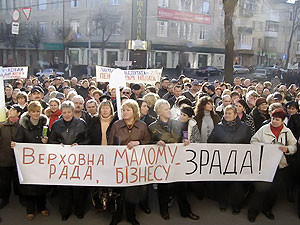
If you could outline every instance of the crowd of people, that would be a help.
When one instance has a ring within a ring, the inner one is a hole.
[[[220,210],[224,211],[230,206],[234,215],[239,214],[242,208],[248,207],[248,221],[255,222],[257,216],[261,211],[270,221],[275,219],[272,209],[278,196],[284,193],[289,201],[294,201],[299,182],[299,162],[296,151],[299,146],[300,126],[299,102],[300,98],[300,90],[294,83],[288,87],[276,77],[270,83],[236,77],[233,85],[216,80],[211,83],[205,78],[201,82],[181,75],[176,79],[170,79],[167,75],[153,85],[141,84],[130,84],[120,90],[122,103],[121,107],[122,119],[117,117],[116,90],[105,83],[98,83],[93,77],[79,80],[74,76],[70,80],[57,76],[51,78],[43,77],[39,79],[32,77],[5,84],[5,97],[7,112],[7,120],[0,125],[0,209],[8,204],[12,189],[26,210],[26,216],[29,221],[34,219],[36,212],[40,212],[43,216],[48,216],[47,203],[47,194],[56,192],[59,200],[59,209],[63,222],[73,213],[80,219],[84,218],[90,194],[100,187],[57,186],[59,187],[19,184],[13,149],[17,142],[30,143],[71,145],[126,145],[129,150],[139,145],[154,144],[162,146],[171,143],[182,143],[186,145],[193,143],[219,143],[242,144],[259,143],[280,144],[279,150],[284,153],[280,162],[273,182],[181,182],[130,187],[111,188],[119,197],[115,209],[111,210],[112,218],[110,225],[117,225],[122,219],[123,209],[125,209],[126,219],[133,225],[139,225],[135,212],[138,205],[147,215],[151,213],[149,194],[152,188],[157,191],[160,215],[165,221],[170,219],[169,208],[175,198],[178,203],[180,216],[199,221],[199,216],[192,211],[192,207],[187,198],[187,193],[191,192],[200,200],[206,197],[218,201]],[[42,135],[45,125],[49,128],[46,136]],[[297,212],[300,219],[300,205]]]

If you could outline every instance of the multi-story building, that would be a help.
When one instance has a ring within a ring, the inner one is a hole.
[[[117,61],[131,61],[134,67],[144,68],[149,67],[154,68],[161,67],[172,68],[188,66],[195,68],[208,65],[213,65],[220,68],[224,68],[224,28],[223,23],[224,17],[222,0],[101,0],[0,0],[0,29],[2,34],[9,33],[11,28],[11,14],[16,9],[20,11],[20,32],[15,43],[12,34],[0,36],[0,65],[12,64],[13,57],[21,65],[29,65],[33,67],[40,67],[49,64],[53,65],[65,62],[71,65],[97,65],[114,66]],[[266,0],[241,0],[236,10],[234,21],[235,51],[234,63],[248,65],[283,63],[285,58],[291,27],[291,17],[292,7],[282,0]],[[292,45],[291,52],[291,62],[297,61],[296,54],[300,58],[300,33],[298,32]],[[28,21],[22,13],[22,8],[31,7],[31,14]],[[13,46],[16,42],[16,54],[14,55]],[[36,31],[41,34],[36,36]]]

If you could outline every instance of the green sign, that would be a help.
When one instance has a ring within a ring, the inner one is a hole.
[[[44,46],[44,50],[63,50],[63,44],[61,43],[45,43]]]

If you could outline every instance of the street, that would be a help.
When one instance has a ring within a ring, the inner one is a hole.
[[[275,217],[275,221],[268,220],[263,214],[259,214],[255,223],[248,222],[247,215],[247,209],[244,207],[239,215],[232,215],[231,209],[229,207],[226,212],[221,212],[219,211],[217,202],[207,199],[200,201],[190,194],[189,199],[192,209],[192,211],[200,216],[200,221],[194,221],[180,216],[176,201],[170,209],[170,220],[166,221],[160,217],[156,192],[151,192],[151,200],[150,205],[152,212],[149,216],[137,208],[137,218],[141,225],[184,225],[200,224],[207,225],[244,225],[248,224],[267,225],[295,225],[300,223],[296,211],[296,203],[290,203],[283,199],[278,200],[273,210]],[[97,225],[101,224],[106,225],[110,224],[111,216],[107,213],[98,213],[94,208],[90,207],[84,218],[80,221],[74,214],[70,216],[69,221],[61,221],[61,217],[58,211],[58,207],[57,198],[48,200],[47,205],[50,213],[50,217],[44,217],[39,214],[37,214],[33,221],[28,221],[26,218],[26,213],[25,208],[18,203],[18,199],[14,196],[6,207],[0,211],[3,225],[19,225],[23,224],[42,225],[66,225],[70,224],[75,225]],[[123,220],[118,224],[122,225],[129,224],[123,214]]]

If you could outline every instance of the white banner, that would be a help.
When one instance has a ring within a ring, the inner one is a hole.
[[[158,80],[159,82],[161,77],[162,71],[162,69],[146,69],[142,70],[121,70],[125,73],[126,82],[131,83],[142,83],[154,85]],[[97,82],[109,82],[112,73],[114,69],[115,68],[104,67],[100,66],[96,66],[96,78]],[[117,77],[113,79],[118,79]]]
[[[73,185],[82,186],[130,186],[147,184],[152,183],[167,183],[179,181],[264,181],[271,182],[275,174],[277,167],[282,156],[282,152],[278,149],[278,145],[253,145],[207,144],[191,144],[187,146],[183,146],[183,144],[171,144],[164,147],[153,145],[142,145],[130,150],[123,146],[96,146],[84,145],[71,147],[67,146],[44,144],[34,144],[18,143],[14,149],[18,168],[20,183],[25,184]]]
[[[27,78],[28,72],[28,67],[2,67],[2,75],[4,80],[15,79]]]

